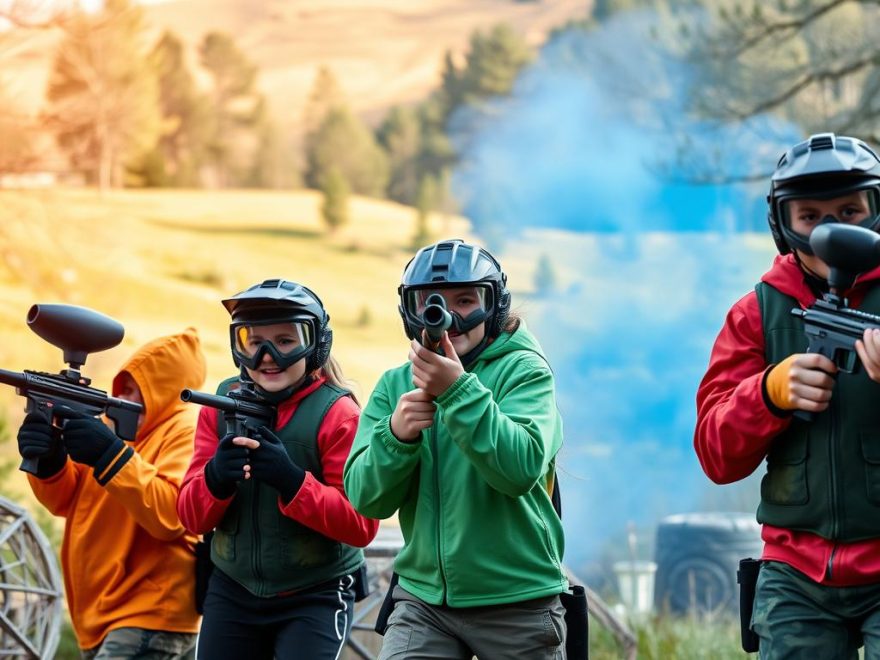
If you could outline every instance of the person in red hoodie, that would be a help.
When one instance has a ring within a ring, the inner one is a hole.
[[[227,431],[216,410],[207,406],[200,411],[192,462],[185,476],[178,501],[179,516],[189,531],[203,535],[213,530],[210,553],[214,567],[207,585],[197,652],[198,658],[307,658],[314,660],[338,658],[352,625],[355,580],[364,563],[363,548],[375,537],[379,522],[357,514],[343,491],[342,474],[356,431],[360,410],[330,353],[332,340],[329,317],[317,295],[301,284],[278,279],[264,281],[222,302],[231,315],[230,338],[233,359],[241,374],[220,384],[218,395],[235,388],[247,388],[264,403],[278,408],[274,428],[263,426],[249,439]]]
[[[18,447],[23,456],[41,455],[37,474],[27,476],[35,496],[52,514],[65,518],[61,558],[68,608],[83,658],[193,658],[199,622],[194,600],[195,535],[188,533],[177,516],[176,505],[179,486],[191,457],[195,417],[179,397],[182,388],[199,388],[205,380],[206,367],[197,332],[191,327],[181,333],[155,339],[136,351],[113,380],[111,395],[144,405],[134,442],[124,442],[98,418],[76,416],[65,421],[63,430],[47,425],[38,414],[28,414],[18,432]]]
[[[880,360],[880,329],[867,330],[855,347],[864,368],[853,374],[840,372],[833,361],[822,355],[808,352],[803,320],[790,314],[793,308],[807,308],[828,290],[829,267],[810,248],[809,235],[817,225],[837,221],[877,230],[880,225],[880,159],[870,147],[858,139],[824,133],[797,144],[783,155],[770,182],[769,223],[780,254],[754,290],[734,304],[714,345],[708,368],[697,393],[697,418],[694,445],[704,472],[716,483],[731,483],[749,476],[767,459],[757,517],[765,543],[750,627],[760,640],[760,658],[856,658],[863,643],[867,658],[880,658]],[[852,308],[880,315],[880,270],[863,273],[844,295]],[[796,410],[812,413],[810,422],[793,415]]]

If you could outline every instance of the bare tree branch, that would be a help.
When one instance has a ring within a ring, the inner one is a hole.
[[[778,94],[755,104],[742,111],[738,112],[733,118],[738,120],[742,120],[759,114],[773,110],[792,99],[799,93],[811,85],[821,82],[839,80],[872,65],[876,65],[880,58],[880,54],[871,52],[865,57],[833,69],[809,71],[797,81]]]
[[[760,31],[750,37],[746,37],[732,50],[718,55],[725,57],[738,57],[755,47],[769,37],[782,34],[783,39],[789,38],[834,9],[850,2],[856,2],[860,4],[866,4],[868,0],[830,0],[799,17],[771,22],[763,22],[759,25]]]

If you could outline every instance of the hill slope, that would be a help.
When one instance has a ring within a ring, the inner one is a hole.
[[[194,69],[196,60],[195,47],[205,33],[214,30],[229,32],[260,69],[259,87],[268,95],[275,116],[287,133],[296,134],[317,68],[323,65],[332,68],[355,111],[375,122],[393,105],[420,101],[438,84],[442,57],[446,49],[461,55],[466,50],[471,33],[506,21],[533,44],[541,43],[552,28],[587,14],[589,4],[579,0],[520,2],[512,0],[424,0],[416,3],[399,0],[321,0],[266,0],[258,3],[241,0],[174,0],[144,3],[152,43],[165,28],[173,31],[189,45]],[[0,50],[4,83],[9,85],[18,101],[34,112],[41,106],[57,32],[4,35]]]

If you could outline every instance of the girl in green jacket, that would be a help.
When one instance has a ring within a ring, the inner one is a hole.
[[[539,345],[521,320],[510,314],[510,293],[499,264],[485,249],[455,239],[421,249],[407,265],[399,289],[400,311],[411,345],[408,362],[383,374],[361,416],[352,451],[344,470],[344,487],[355,509],[369,518],[388,518],[397,513],[405,543],[394,564],[399,579],[380,657],[509,658],[564,658],[565,625],[559,595],[569,587],[562,565],[563,529],[550,499],[556,456],[562,442],[562,423],[556,406],[553,376]],[[452,321],[434,351],[426,333],[423,312],[440,294]]]

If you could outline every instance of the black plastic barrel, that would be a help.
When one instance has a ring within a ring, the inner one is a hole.
[[[746,557],[760,558],[763,545],[754,513],[713,512],[703,513],[676,514],[663,519],[657,527],[655,550],[656,573],[654,595],[655,610],[676,614],[697,613],[715,614],[725,611],[734,614],[738,612],[738,588],[736,577],[739,560]]]

